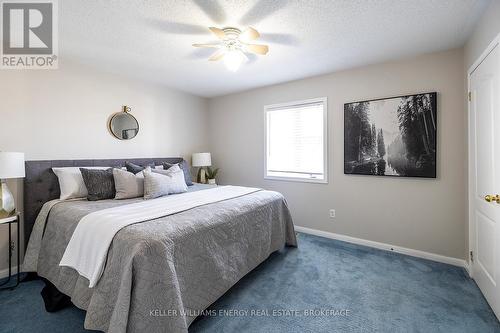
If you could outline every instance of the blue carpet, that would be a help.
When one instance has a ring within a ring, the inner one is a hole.
[[[299,233],[299,249],[288,248],[275,254],[248,275],[207,310],[207,315],[198,318],[190,327],[190,332],[422,332],[500,332],[500,324],[475,284],[461,268],[407,256]],[[45,312],[40,294],[43,284],[39,281],[23,282],[15,291],[0,291],[0,332],[83,332],[84,312],[73,307],[54,313]]]

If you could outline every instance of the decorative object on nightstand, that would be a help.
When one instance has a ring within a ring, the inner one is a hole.
[[[208,167],[207,168],[206,173],[208,181],[208,184],[215,185],[216,185],[216,177],[218,173],[219,169],[220,168],[211,168],[210,166]]]
[[[195,167],[199,167],[197,179],[198,184],[199,183],[206,183],[206,169],[204,168],[211,166],[211,154],[209,153],[194,153],[192,156],[192,166]]]
[[[19,178],[24,178],[25,176],[24,153],[12,152],[0,152],[0,219],[15,215],[15,203],[14,198],[6,183],[6,179]]]
[[[20,231],[19,214],[15,214],[15,215],[4,218],[0,218],[0,226],[5,225],[3,224],[8,224],[8,234],[9,232],[8,239],[8,261],[9,265],[8,272],[9,274],[7,280],[0,284],[0,290],[12,290],[19,285],[20,281]],[[17,226],[16,230],[17,232],[17,241],[16,245],[17,249],[17,266],[18,266],[16,274],[17,278],[16,284],[11,286],[6,286],[10,281],[12,277],[12,259],[13,249],[11,237],[11,225],[16,222]]]

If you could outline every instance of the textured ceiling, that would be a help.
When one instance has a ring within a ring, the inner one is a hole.
[[[201,96],[211,97],[349,68],[420,54],[455,48],[463,45],[489,0],[248,0],[134,0],[59,0],[60,34],[60,54],[62,58],[141,79],[157,82]],[[213,50],[192,48],[191,43],[215,41],[207,28],[209,26],[234,26],[242,28],[251,26],[262,32],[260,41],[270,45],[268,56],[254,56],[235,73],[227,71],[222,62],[215,63],[206,61]]]

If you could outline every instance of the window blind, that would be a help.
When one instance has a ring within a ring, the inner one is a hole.
[[[324,111],[324,104],[316,102],[309,104],[302,104],[285,106],[267,109],[266,115],[267,121],[267,161],[266,166],[267,176],[324,179]]]

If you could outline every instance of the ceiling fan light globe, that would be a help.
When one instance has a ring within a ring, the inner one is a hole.
[[[244,54],[241,51],[237,50],[231,50],[226,53],[226,54],[224,58],[224,63],[227,69],[233,72],[236,72],[243,63],[245,62],[246,58]]]

